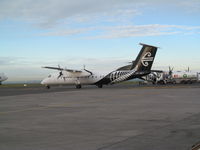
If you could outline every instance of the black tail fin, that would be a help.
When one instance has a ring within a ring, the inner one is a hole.
[[[153,46],[145,44],[140,43],[140,45],[142,45],[143,46],[135,61],[132,65],[131,69],[135,69],[137,71],[150,71],[155,57],[157,50],[158,47]]]

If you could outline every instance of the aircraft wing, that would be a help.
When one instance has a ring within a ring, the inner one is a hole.
[[[67,71],[73,73],[81,73],[83,71],[71,69],[66,69],[58,67],[52,67],[44,66],[46,67],[41,67],[43,68],[50,69],[63,71]]]

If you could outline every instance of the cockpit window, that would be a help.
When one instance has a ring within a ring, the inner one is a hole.
[[[50,75],[47,77],[50,78],[52,76]]]

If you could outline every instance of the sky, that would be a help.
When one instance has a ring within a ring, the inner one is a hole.
[[[88,70],[95,71],[106,72],[114,70],[122,66],[135,59],[141,48],[139,43],[143,43],[153,45],[160,47],[157,54],[152,68],[166,70],[170,66],[177,70],[186,70],[189,66],[191,70],[200,71],[200,0],[104,0],[44,0],[0,0],[0,72],[3,72],[9,77],[9,81],[40,80],[45,77],[50,73],[55,71],[40,68],[43,66],[60,66],[64,68],[77,69],[82,69],[84,64]]]

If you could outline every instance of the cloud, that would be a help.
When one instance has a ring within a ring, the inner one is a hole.
[[[20,62],[18,61],[22,58],[16,57],[0,57],[0,67],[7,66],[15,65],[16,62]]]
[[[42,66],[52,66],[57,67],[58,63],[62,68],[77,69],[83,69],[83,65],[85,65],[87,69],[95,72],[96,71],[100,72],[107,73],[118,68],[119,66],[126,65],[126,62],[128,62],[127,58],[117,58],[119,57],[113,58],[107,58],[105,57],[100,59],[94,58],[85,58],[81,57],[77,58],[65,58],[67,57],[59,58],[51,58],[43,60],[44,59],[36,58],[28,59],[30,58],[9,57],[0,57],[0,72],[4,72],[9,78],[9,81],[15,81],[36,80],[40,80],[47,76],[48,74],[54,72],[58,72],[55,70],[43,69]]]
[[[182,1],[180,2],[180,6],[188,12],[191,13],[199,13],[200,11],[200,1],[198,0],[192,0],[188,1]]]
[[[175,34],[178,32],[170,30],[173,26],[163,25],[154,24],[152,25],[139,25],[121,26],[111,27],[107,27],[103,35],[96,36],[95,38],[113,38],[130,37],[147,36],[153,36],[164,35]]]
[[[169,25],[151,24],[149,25],[138,25],[124,26],[108,27],[103,34],[103,35],[96,36],[95,38],[114,38],[131,37],[148,36],[156,36],[165,35],[180,34],[187,33],[193,31],[198,31],[200,30],[200,26],[185,26]]]
[[[111,69],[109,68],[117,65],[117,66],[122,63],[130,61],[131,60],[127,60],[127,58],[111,57],[107,58],[105,57],[100,59],[96,58],[75,57],[50,57],[45,59],[37,58],[33,58],[15,57],[0,57],[0,66],[1,70],[10,70],[10,68],[17,69],[29,68],[29,69],[33,68],[36,69],[41,69],[42,66],[57,66],[59,65],[64,68],[66,67],[69,68],[78,68],[82,69],[83,67],[83,65],[89,66],[94,69],[102,66],[103,63],[103,69]]]
[[[1,69],[12,68],[17,68],[15,67],[19,68],[30,67],[36,68],[39,67],[39,68],[43,65],[55,63],[57,64],[59,62],[57,61],[53,58],[46,60],[41,60],[40,58],[36,58],[30,57],[32,58],[20,57],[0,57],[0,67]],[[58,58],[57,60],[59,60]]]
[[[130,18],[133,18],[134,16],[142,14],[146,8],[155,8],[161,6],[169,5],[179,9],[179,11],[183,10],[194,10],[200,12],[200,4],[199,0],[170,0],[166,1],[160,0],[144,0],[140,1],[136,0],[76,0],[74,1],[68,0],[11,0],[0,0],[0,20],[6,19],[17,20],[23,20],[27,21],[44,28],[48,28],[58,26],[62,23],[70,24],[74,22],[79,23],[88,23],[101,21],[102,22],[116,22],[121,23],[130,21]],[[166,11],[170,11],[167,8]]]
[[[105,17],[105,20],[112,20],[107,16],[112,16],[112,19],[119,15],[126,16],[135,15],[133,14],[138,12],[133,9],[135,8],[127,8],[127,4],[133,3],[129,1],[117,0],[111,0],[107,1],[103,0],[78,0],[74,1],[66,0],[56,0],[58,1],[50,0],[12,0],[8,1],[6,0],[2,0],[0,3],[0,19],[22,19],[38,24],[42,27],[51,27],[56,25],[63,21],[68,23],[73,22],[83,22],[95,20],[100,17],[101,19]]]
[[[181,34],[199,34],[200,28],[200,26],[189,26],[171,25],[149,24],[150,25],[126,25],[120,26],[122,25],[116,26],[112,26],[89,28],[67,29],[51,32],[49,32],[41,34],[39,35],[46,36],[67,36],[76,34],[80,34],[85,33],[97,31],[96,32],[95,36],[92,35],[87,37],[89,39],[105,39],[114,38],[131,37],[135,37],[154,36],[168,35]]]
[[[199,26],[195,27],[186,26],[166,25],[153,24],[141,25],[135,25],[134,21],[134,17],[141,15],[151,8],[154,9],[163,7],[163,11],[169,11],[169,5],[176,9],[178,11],[189,10],[193,9],[200,12],[200,0],[181,0],[171,0],[167,1],[159,0],[151,0],[153,1],[145,0],[140,1],[136,0],[108,0],[110,1],[102,0],[77,0],[75,1],[67,0],[10,0],[0,0],[0,20],[4,20],[9,19],[29,22],[36,26],[46,30],[41,30],[41,32],[36,35],[43,36],[64,36],[79,35],[86,34],[83,36],[90,39],[101,38],[114,38],[127,37],[150,36],[170,35],[182,33],[186,34],[197,33],[199,32]]]
[[[67,36],[80,34],[85,33],[89,31],[91,31],[95,29],[93,28],[79,28],[77,29],[66,29],[57,31],[53,31],[39,34],[39,36]]]

